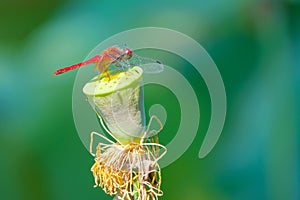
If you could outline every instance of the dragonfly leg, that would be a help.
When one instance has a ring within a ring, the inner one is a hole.
[[[111,79],[110,75],[108,71],[108,70],[105,71],[99,74],[99,82],[100,80],[100,79],[104,78],[108,78],[108,81],[112,80]]]
[[[104,73],[107,75],[105,76],[109,78],[108,79],[110,82],[111,78],[109,74],[108,70]]]

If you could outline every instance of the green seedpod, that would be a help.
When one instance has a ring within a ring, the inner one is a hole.
[[[144,133],[144,119],[143,90],[141,86],[141,79],[143,72],[141,68],[137,66],[124,71],[112,74],[108,77],[99,78],[98,76],[95,77],[84,86],[83,91],[86,96],[87,96],[90,103],[100,118],[102,118],[110,134],[120,143],[124,145],[133,142],[139,142]]]

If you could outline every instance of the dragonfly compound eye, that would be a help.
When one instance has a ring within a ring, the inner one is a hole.
[[[127,48],[125,48],[125,59],[127,59],[127,60],[131,58],[133,55],[133,53],[131,49]]]

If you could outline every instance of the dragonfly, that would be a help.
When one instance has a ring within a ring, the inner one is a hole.
[[[84,66],[95,63],[94,69],[99,71],[100,75],[105,73],[109,76],[108,68],[113,65],[124,70],[134,66],[138,66],[142,68],[145,73],[158,73],[162,72],[164,68],[162,63],[160,61],[149,58],[136,55],[132,50],[125,45],[116,45],[108,48],[103,51],[99,54],[85,61],[69,66],[57,70],[52,74],[58,75],[78,68]]]

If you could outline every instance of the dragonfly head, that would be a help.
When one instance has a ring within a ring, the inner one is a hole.
[[[133,56],[133,53],[131,49],[127,48],[125,48],[125,52],[124,57],[127,61],[128,60]]]

